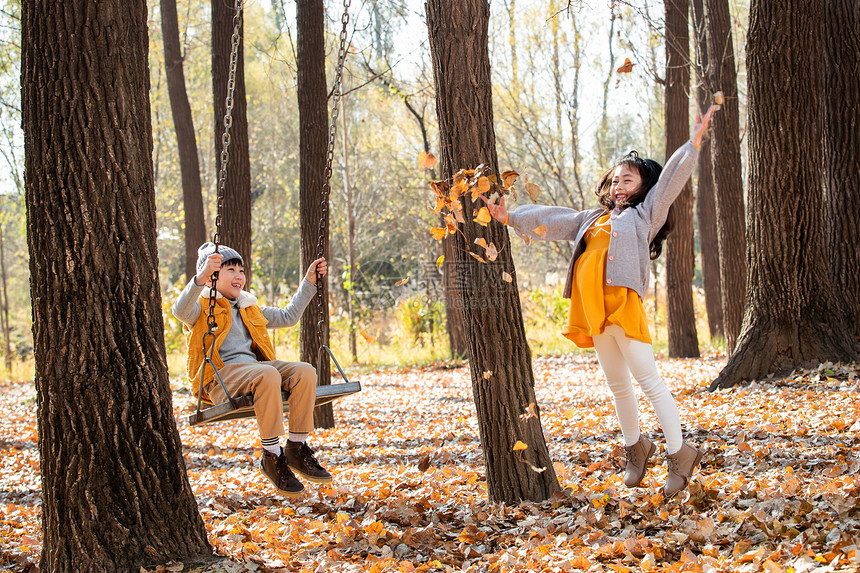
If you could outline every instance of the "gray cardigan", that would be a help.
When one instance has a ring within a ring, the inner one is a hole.
[[[623,286],[635,290],[643,300],[649,287],[650,275],[650,242],[665,222],[671,205],[680,193],[695,167],[699,151],[689,140],[671,156],[662,171],[658,181],[639,205],[612,213],[610,217],[611,232],[604,283],[609,286]],[[576,246],[570,262],[563,296],[568,299],[571,295],[573,272],[576,261],[585,249],[584,236],[589,227],[606,211],[602,209],[579,211],[564,207],[535,205],[524,205],[509,213],[509,225],[520,235],[527,235],[536,240],[561,240],[574,241]],[[544,236],[538,236],[533,230],[546,225]]]

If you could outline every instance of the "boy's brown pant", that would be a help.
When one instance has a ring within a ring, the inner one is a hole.
[[[281,390],[289,390],[289,432],[309,434],[313,428],[313,411],[315,403],[317,378],[315,368],[308,363],[276,361],[228,364],[218,370],[232,397],[252,394],[254,398],[254,407],[261,438],[265,439],[284,435],[283,408]],[[220,383],[215,379],[206,388],[207,394],[212,402],[216,404],[228,400]]]

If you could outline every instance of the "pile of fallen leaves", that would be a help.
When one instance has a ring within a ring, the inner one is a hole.
[[[496,504],[489,502],[468,369],[446,364],[383,370],[362,376],[363,392],[335,403],[336,428],[312,436],[320,460],[334,475],[334,482],[322,487],[309,484],[306,495],[293,501],[279,497],[258,471],[258,438],[253,420],[190,429],[185,420],[194,403],[186,392],[176,392],[174,403],[191,482],[214,549],[222,559],[205,571],[700,571],[833,572],[859,569],[860,406],[857,365],[828,365],[788,377],[712,394],[705,389],[724,363],[722,357],[658,361],[661,373],[678,400],[687,439],[707,450],[698,473],[684,493],[668,502],[660,493],[666,475],[665,452],[661,451],[640,488],[625,489],[618,474],[624,459],[613,404],[592,353],[535,359],[536,392],[547,441],[563,491],[544,503]],[[38,459],[32,384],[10,383],[0,386],[0,405],[5,413],[0,423],[0,568],[24,571],[37,563],[40,544]],[[664,443],[653,412],[645,399],[639,401],[643,428],[659,444]],[[179,562],[158,571],[188,571]]]

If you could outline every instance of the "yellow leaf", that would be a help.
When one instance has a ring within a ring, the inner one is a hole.
[[[418,159],[419,165],[421,169],[432,169],[436,165],[437,161],[436,156],[431,153],[422,152],[419,153]]]
[[[540,188],[534,183],[528,182],[525,187],[532,200],[535,201],[541,192]]]
[[[455,183],[451,188],[450,193],[450,197],[452,201],[457,199],[457,198],[468,190],[469,186],[464,180]]]
[[[722,105],[724,102],[724,94],[720,91],[713,93],[714,102],[718,105]]]
[[[526,450],[529,446],[523,442],[518,440],[514,445],[513,447],[513,451],[515,451]]]
[[[530,246],[533,242],[534,240],[530,235],[524,234],[522,237],[526,245],[526,246]]]
[[[491,186],[490,180],[486,176],[478,177],[477,188],[481,194],[489,190]]]
[[[542,225],[532,230],[537,236],[542,237],[546,234],[547,228],[545,225]]]
[[[625,58],[624,64],[616,70],[619,73],[631,73],[634,65],[629,58]]]
[[[576,556],[569,560],[570,565],[575,569],[582,569],[584,570],[590,568],[591,563],[586,557],[582,556]]]
[[[377,338],[375,336],[371,336],[364,330],[360,330],[359,334],[363,337],[364,341],[369,344],[374,342]]]
[[[495,261],[498,255],[498,251],[493,242],[490,245],[486,247],[486,255],[489,261]]]
[[[510,170],[502,173],[503,185],[505,189],[509,189],[515,182],[519,175],[516,171]]]
[[[408,283],[409,279],[409,277],[404,278],[396,282],[394,286],[402,286]]]
[[[485,226],[493,219],[489,211],[486,207],[482,207],[479,211],[474,221],[478,223],[483,226]]]
[[[505,272],[503,272],[502,275],[503,280],[509,283],[512,283],[513,279],[513,278],[509,273]]]
[[[483,258],[476,254],[471,252],[468,253],[474,258],[480,262],[484,263],[488,262],[487,261],[483,259]]]
[[[531,418],[537,418],[536,405],[533,401],[528,406],[526,410],[520,417],[520,421],[525,421]]]
[[[539,467],[535,466],[530,463],[528,463],[529,467],[534,471],[537,473],[543,473],[548,468],[544,467]]]
[[[488,379],[492,376],[493,372],[491,371],[486,371],[483,373],[483,377],[484,379]]]
[[[479,237],[475,239],[474,243],[486,249],[488,245],[487,245],[486,241],[483,237]]]
[[[445,259],[445,257],[444,255],[440,255],[436,261],[436,268],[440,268],[442,265]]]
[[[436,240],[442,240],[447,236],[448,232],[447,228],[432,227],[431,230],[432,237]]]

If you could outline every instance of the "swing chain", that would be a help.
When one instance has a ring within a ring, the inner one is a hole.
[[[215,232],[213,238],[216,253],[218,253],[221,240],[221,227],[227,176],[227,167],[229,160],[229,148],[231,141],[230,131],[232,124],[232,112],[234,105],[234,94],[238,62],[243,2],[245,0],[235,0],[233,22],[233,32],[231,38],[231,48],[228,81],[225,100],[226,108],[224,119],[224,132],[222,138],[222,150],[220,154],[220,167],[217,186],[217,201],[215,225]],[[212,284],[210,292],[207,324],[208,328],[208,334],[212,334],[216,327],[214,314],[216,301],[216,285],[219,273],[215,271],[212,275]],[[209,350],[210,359],[214,348],[214,334]],[[204,353],[206,350],[206,346],[204,341]]]
[[[326,162],[323,177],[322,197],[316,260],[324,256],[326,225],[328,217],[328,210],[329,196],[331,191],[330,182],[331,177],[340,100],[343,96],[342,89],[343,69],[346,58],[350,0],[343,0],[344,11],[341,19],[342,27],[340,34],[338,56],[332,93],[333,98],[330,117]],[[318,319],[316,331],[317,337],[317,347],[322,349],[322,330],[324,319],[323,285],[319,274],[317,271],[317,311]]]

